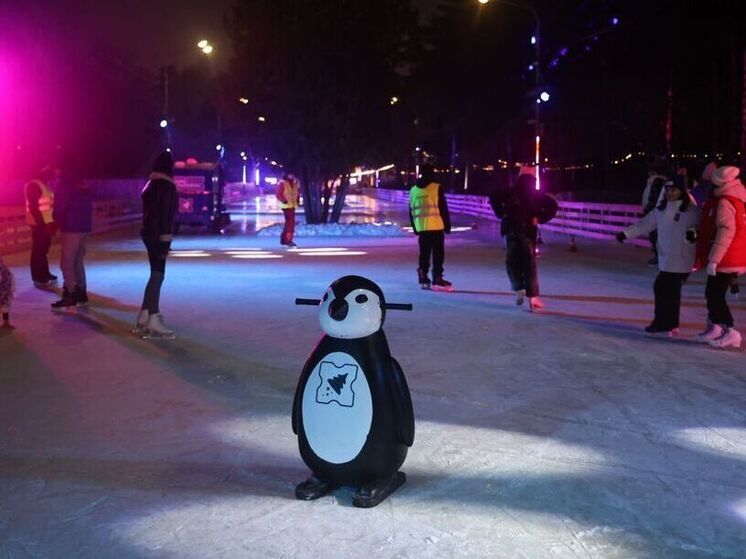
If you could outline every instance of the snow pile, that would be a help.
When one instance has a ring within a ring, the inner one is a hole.
[[[398,237],[410,235],[400,225],[392,222],[376,223],[352,223],[296,224],[295,237]],[[272,236],[279,237],[283,229],[283,224],[274,224],[261,229],[257,232],[257,236]]]

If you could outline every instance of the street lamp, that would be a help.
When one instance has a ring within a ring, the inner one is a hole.
[[[533,65],[529,66],[529,70],[534,70],[535,84],[536,91],[539,91],[541,80],[541,47],[540,20],[537,10],[531,6],[509,0],[493,0],[496,2],[507,5],[530,12],[535,22],[535,32],[531,37],[531,43],[535,48],[536,61]],[[543,91],[540,97],[535,104],[534,124],[535,128],[535,152],[534,157],[536,169],[536,190],[540,190],[540,151],[541,137],[543,133],[541,122],[541,111],[540,113],[541,101],[549,101],[549,94]],[[478,0],[479,4],[486,5],[491,0]]]
[[[245,97],[240,97],[238,100],[238,102],[245,105],[249,103],[249,99]]]

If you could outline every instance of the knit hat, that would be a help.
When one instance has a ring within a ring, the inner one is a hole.
[[[717,167],[716,163],[710,161],[705,167],[702,173],[702,180],[707,181],[711,181],[712,176],[715,171]]]
[[[664,181],[664,188],[673,187],[685,191],[687,190],[686,185],[686,178],[682,175],[677,175],[672,179]]]
[[[737,179],[740,173],[740,168],[733,166],[722,166],[715,170],[711,178],[712,183],[716,186],[721,186]]]
[[[173,176],[173,158],[171,152],[167,151],[162,151],[155,160],[152,171],[162,173],[169,176]]]

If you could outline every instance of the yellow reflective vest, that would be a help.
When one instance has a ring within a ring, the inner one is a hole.
[[[280,206],[283,209],[299,208],[299,189],[296,182],[282,179],[279,184],[277,195]],[[287,201],[283,202],[282,197]]]
[[[438,202],[440,183],[432,182],[423,188],[417,186],[411,187],[409,198],[410,208],[412,215],[414,224],[415,232],[432,231],[441,231],[445,228],[443,219],[440,213]]]
[[[31,185],[37,185],[41,191],[41,196],[38,201],[38,208],[41,214],[45,224],[53,222],[53,212],[54,194],[41,180],[33,179],[26,183],[25,188],[26,210],[26,223],[31,226],[36,226],[37,224],[30,210],[28,195],[28,191]]]

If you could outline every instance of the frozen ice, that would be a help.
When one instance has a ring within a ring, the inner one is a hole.
[[[539,314],[516,307],[504,270],[504,253],[496,229],[488,223],[446,237],[446,276],[457,288],[452,293],[421,291],[417,283],[417,250],[415,237],[308,237],[297,252],[283,249],[278,236],[258,237],[237,220],[225,237],[208,237],[189,231],[175,240],[163,290],[162,309],[177,340],[142,340],[130,334],[147,276],[147,261],[134,229],[92,238],[87,261],[91,308],[54,314],[48,309],[56,294],[32,288],[24,254],[6,256],[19,286],[11,317],[18,330],[0,336],[0,557],[163,557],[528,558],[742,558],[746,556],[746,369],[743,351],[718,351],[691,341],[704,322],[704,275],[694,273],[684,288],[681,337],[667,340],[645,338],[641,330],[651,319],[654,270],[646,267],[646,249],[579,239],[579,253],[568,252],[568,238],[548,234],[540,248],[540,278],[547,309]],[[416,413],[416,437],[403,468],[409,481],[374,510],[353,509],[350,487],[314,502],[296,501],[292,488],[307,476],[289,420],[299,370],[321,335],[315,309],[293,305],[295,297],[320,298],[331,281],[350,272],[368,276],[381,286],[388,302],[413,303],[414,312],[388,312],[384,328],[392,351],[407,375]],[[731,298],[737,326],[746,326],[746,302]],[[406,215],[388,212],[376,217],[407,225]],[[460,226],[474,221],[453,216]]]

